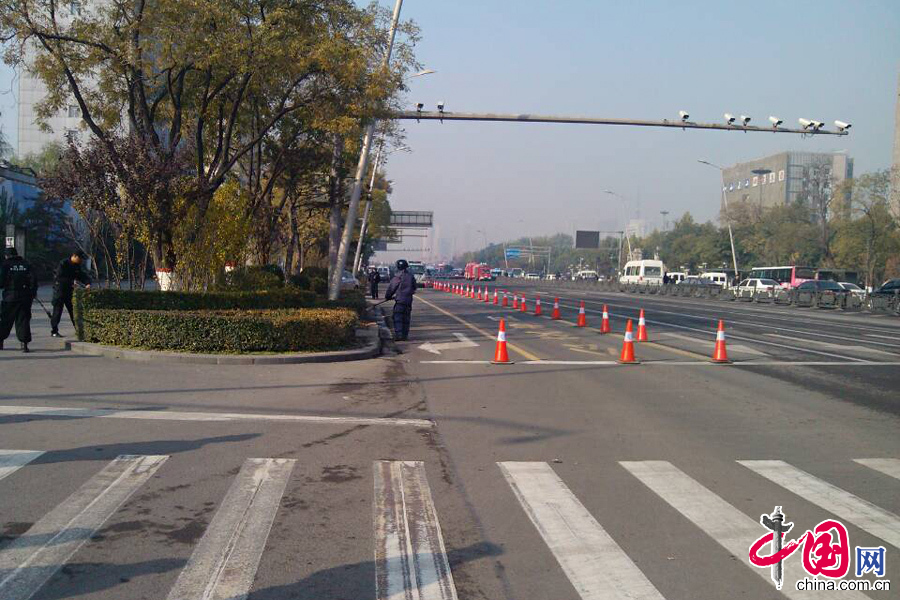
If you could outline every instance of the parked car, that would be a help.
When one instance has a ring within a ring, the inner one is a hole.
[[[361,287],[359,281],[349,270],[344,270],[342,274],[341,281],[341,289],[346,290],[357,290]]]
[[[738,284],[737,291],[739,295],[745,291],[750,291],[751,293],[764,292],[771,292],[780,287],[780,284],[775,280],[763,278],[750,278],[742,281]]]
[[[547,280],[556,280],[557,278],[555,274],[551,273],[550,273],[545,276],[546,281]]]
[[[689,276],[676,284],[681,288],[701,289],[708,288],[716,288],[720,286],[706,279],[693,276]]]
[[[596,281],[600,278],[597,272],[593,270],[583,270],[576,273],[574,277],[575,280],[590,281]]]
[[[900,279],[892,279],[883,283],[882,285],[871,292],[870,296],[886,295],[891,296],[900,294]]]
[[[540,276],[538,273],[530,272],[525,275],[525,279],[528,280],[540,280]]]
[[[837,282],[843,289],[860,298],[865,298],[866,294],[865,290],[856,284],[849,282]]]

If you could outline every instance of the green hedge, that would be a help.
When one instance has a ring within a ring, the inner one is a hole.
[[[144,349],[207,353],[318,351],[343,348],[353,343],[357,316],[351,309],[326,309],[257,310],[249,311],[181,311],[94,309],[86,312],[82,322],[81,339],[87,342]]]
[[[320,299],[313,292],[291,288],[283,288],[278,290],[237,292],[233,291],[200,292],[156,291],[138,291],[107,289],[85,291],[80,289],[75,302],[80,310],[111,309],[171,311],[262,309],[307,308],[316,306]]]

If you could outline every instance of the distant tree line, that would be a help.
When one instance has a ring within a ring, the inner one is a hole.
[[[890,277],[900,277],[900,217],[890,203],[890,172],[885,170],[859,176],[836,186],[826,202],[814,202],[805,197],[789,205],[764,208],[750,201],[730,206],[729,218],[732,226],[739,270],[744,271],[753,267],[791,265],[850,269],[858,272],[861,283],[876,286]],[[660,257],[671,271],[685,269],[692,272],[732,267],[732,260],[726,216],[722,215],[721,224],[696,222],[687,211],[666,231],[655,231],[645,237],[634,237],[629,240],[631,247],[642,250],[644,258]],[[580,266],[595,269],[602,274],[614,274],[617,267],[619,240],[611,237],[601,240],[601,250],[575,250],[572,236],[558,234],[547,237],[521,238],[463,254],[454,262],[485,262],[494,267],[504,267],[504,247],[550,246],[552,250],[549,272],[562,272]],[[509,266],[542,272],[544,263],[533,264],[527,259],[509,260]],[[624,263],[627,252],[627,242],[622,253]]]

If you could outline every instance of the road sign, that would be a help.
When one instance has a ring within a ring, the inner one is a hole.
[[[513,248],[509,248],[505,250],[505,254],[506,258],[519,258],[521,255],[521,250],[519,249]]]
[[[600,231],[584,231],[578,230],[576,233],[576,240],[575,247],[578,249],[595,249],[599,248]]]

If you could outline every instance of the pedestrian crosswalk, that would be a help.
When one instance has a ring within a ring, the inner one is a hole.
[[[508,501],[496,489],[498,501],[512,502],[506,515],[534,527],[558,567],[560,584],[571,588],[560,597],[578,597],[584,600],[664,600],[661,584],[639,568],[655,557],[629,555],[568,485],[550,463],[505,461],[496,463],[497,477],[492,484],[513,492]],[[167,600],[233,600],[249,598],[277,516],[298,461],[284,458],[249,458],[235,473],[211,520],[168,590]],[[458,596],[438,512],[429,484],[424,461],[380,460],[372,463],[372,537],[374,545],[374,580],[370,583],[378,600],[456,600]],[[0,549],[0,599],[29,600],[36,595],[151,477],[164,476],[168,457],[122,455],[109,462],[30,528]],[[616,465],[646,488],[649,501],[667,505],[709,538],[709,552],[724,552],[771,586],[769,570],[753,567],[748,560],[748,547],[765,532],[756,515],[746,514],[672,463],[664,460],[620,461]],[[778,485],[786,493],[773,501],[810,504],[896,548],[900,548],[900,519],[896,514],[781,460],[739,460],[730,467],[755,479],[760,486]],[[0,450],[0,480],[26,475],[42,450]],[[900,480],[900,458],[860,458],[847,463],[850,469],[870,469]],[[780,593],[791,600],[817,597],[786,582]],[[843,600],[866,599],[859,591],[834,591],[828,596]],[[530,550],[507,545],[505,540],[497,540],[507,553]]]

